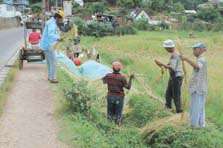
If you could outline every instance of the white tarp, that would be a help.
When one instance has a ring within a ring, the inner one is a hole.
[[[84,1],[82,0],[74,0],[74,2],[75,2],[81,6],[83,7],[84,5]]]

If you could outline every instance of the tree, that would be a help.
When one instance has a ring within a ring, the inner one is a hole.
[[[142,7],[149,12],[151,12],[151,10],[154,11],[162,12],[165,11],[169,11],[173,9],[173,0],[143,0],[141,4]]]
[[[196,9],[198,5],[209,1],[207,0],[173,0],[174,3],[177,3],[178,2],[182,4],[182,6],[183,4],[185,9],[190,9],[188,10],[192,9]]]
[[[173,10],[176,12],[183,12],[185,9],[183,5],[179,2],[178,2],[174,4],[174,6]]]
[[[103,13],[106,9],[106,7],[104,3],[102,2],[95,2],[97,3],[93,3],[90,8],[91,8],[91,12],[94,13]]]
[[[213,7],[211,8],[207,8],[199,9],[198,13],[197,17],[198,15],[198,18],[203,20],[207,22],[212,22],[210,23],[217,22],[221,17],[220,12],[216,9]]]
[[[116,5],[117,0],[107,0],[107,2],[111,5]]]
[[[142,0],[118,0],[118,4],[123,7],[129,8],[133,8],[139,6],[141,6],[142,2]]]

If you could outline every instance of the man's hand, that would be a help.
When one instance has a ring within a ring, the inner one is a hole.
[[[135,77],[134,73],[133,75],[132,73],[130,76],[130,79],[134,79]]]
[[[156,60],[155,59],[155,63],[160,67],[164,66],[163,65],[160,61]]]
[[[187,56],[186,58],[185,56],[181,54],[180,57],[183,61],[186,61],[187,60]]]

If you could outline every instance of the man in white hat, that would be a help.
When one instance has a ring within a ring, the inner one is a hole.
[[[181,89],[183,78],[182,62],[180,56],[175,47],[175,45],[174,41],[170,40],[167,40],[163,42],[163,46],[166,50],[167,52],[171,54],[170,59],[168,64],[164,64],[161,62],[157,60],[155,60],[155,62],[159,67],[164,68],[169,70],[170,76],[166,92],[166,97],[165,95],[166,100],[166,104],[165,104],[168,109],[172,109],[172,100],[173,98],[176,109],[176,113],[180,113],[183,111],[181,105]]]

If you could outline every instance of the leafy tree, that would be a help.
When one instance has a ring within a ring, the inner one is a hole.
[[[143,8],[149,11],[151,11],[151,10],[160,12],[172,10],[173,2],[172,0],[143,0],[141,4],[142,7],[145,7]]]
[[[198,5],[209,1],[207,0],[173,0],[174,3],[177,3],[178,2],[182,4],[183,6],[184,4],[185,9],[196,9]]]
[[[220,13],[217,9],[213,8],[209,8],[205,9],[199,9],[198,13],[197,17],[198,15],[198,18],[203,20],[207,22],[213,22],[211,23],[216,22],[217,22],[217,19],[218,21],[221,17]]]
[[[104,3],[102,2],[95,2],[97,3],[93,3],[90,8],[92,13],[99,13],[97,12],[102,13],[106,10],[106,7]]]
[[[143,0],[118,0],[118,4],[121,6],[125,7],[130,8],[136,7],[141,5],[142,1]]]
[[[173,10],[176,12],[181,12],[185,10],[184,5],[183,5],[179,2],[178,2],[174,4],[174,6]]]

